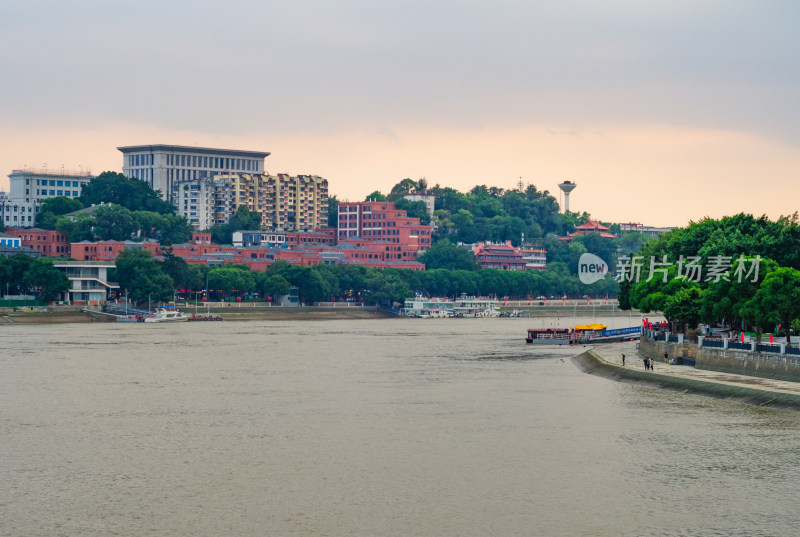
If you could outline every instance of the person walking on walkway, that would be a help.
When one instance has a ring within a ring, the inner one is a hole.
[[[623,352],[622,357],[622,365],[625,366],[625,355]]]

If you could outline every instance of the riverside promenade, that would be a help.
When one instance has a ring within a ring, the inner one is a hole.
[[[633,343],[621,343],[595,346],[572,359],[585,372],[616,380],[649,385],[682,392],[708,396],[735,401],[751,405],[800,410],[800,383],[704,370],[699,370],[689,366],[673,365],[655,361],[653,371],[644,370],[643,358]],[[626,354],[626,365],[622,366],[622,353]]]

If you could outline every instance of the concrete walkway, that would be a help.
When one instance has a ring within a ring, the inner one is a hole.
[[[670,365],[654,360],[654,372],[660,374],[744,387],[768,391],[788,393],[800,395],[800,383],[704,370],[700,370],[690,366]],[[593,346],[592,350],[604,360],[617,365],[622,365],[622,354],[626,354],[626,363],[624,367],[644,371],[643,359],[637,351],[638,343],[628,342]]]

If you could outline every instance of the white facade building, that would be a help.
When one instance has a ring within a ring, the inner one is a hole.
[[[237,230],[232,233],[232,242],[234,246],[241,247],[247,247],[267,245],[271,247],[281,247],[287,243],[286,234],[273,231],[251,230]]]
[[[525,266],[526,270],[545,270],[547,263],[547,252],[543,249],[531,249],[521,248],[522,258],[525,262]]]
[[[38,202],[48,198],[62,196],[72,198],[80,197],[82,187],[95,177],[89,173],[73,171],[55,171],[43,169],[41,170],[13,170],[9,176],[10,184],[9,197],[17,201]]]
[[[213,180],[209,178],[173,184],[172,202],[176,209],[176,214],[185,217],[195,230],[205,230],[216,224],[215,217],[215,185]]]
[[[12,199],[6,192],[0,192],[0,219],[6,227],[32,227],[34,224],[35,216],[39,209],[39,203],[31,201],[17,200]]]
[[[35,216],[38,212],[41,201],[48,198],[62,196],[74,199],[80,196],[83,186],[95,177],[87,172],[40,170],[14,170],[9,175],[10,185],[8,193],[0,192],[0,220],[7,226],[30,227],[34,225]]]
[[[108,296],[111,291],[120,288],[118,283],[108,281],[108,270],[115,268],[115,263],[111,262],[83,261],[56,261],[52,266],[65,272],[70,282],[70,289],[62,295],[61,300],[67,300],[72,304],[80,304],[95,305],[104,303],[108,300]]]
[[[116,148],[123,153],[123,175],[145,181],[155,190],[159,190],[164,200],[171,198],[176,183],[208,178],[218,174],[242,173],[257,174],[264,174],[264,160],[270,152],[248,151],[158,144],[154,145],[124,146]]]

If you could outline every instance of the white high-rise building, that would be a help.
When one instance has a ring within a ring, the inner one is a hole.
[[[264,174],[264,159],[271,154],[267,152],[235,150],[158,144],[154,145],[124,146],[116,148],[123,153],[123,175],[145,181],[155,190],[160,191],[162,198],[166,200],[171,198],[177,183],[209,178],[221,174]]]

